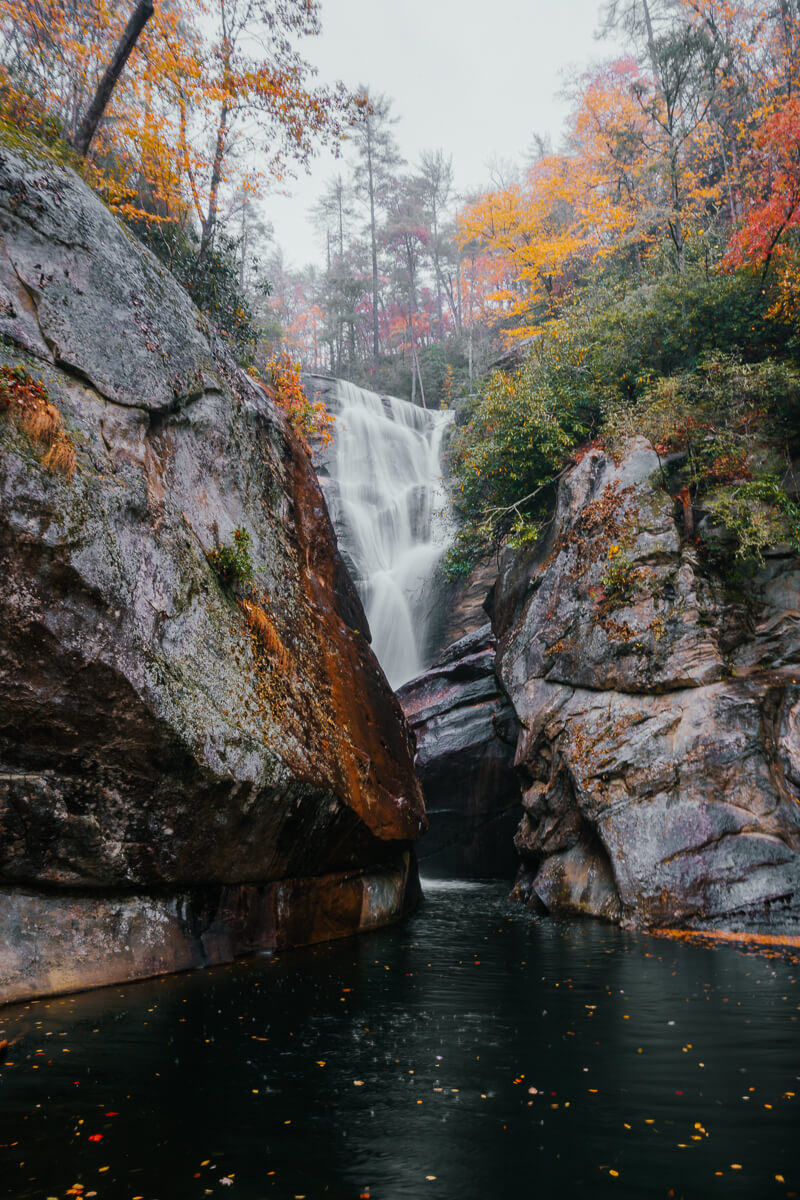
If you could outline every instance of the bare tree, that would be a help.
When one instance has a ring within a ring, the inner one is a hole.
[[[397,119],[390,116],[391,101],[386,96],[370,96],[367,89],[361,89],[366,101],[362,111],[362,118],[355,127],[353,137],[358,153],[356,172],[356,182],[365,198],[369,211],[369,227],[372,262],[372,354],[375,370],[379,362],[379,349],[377,227],[376,213],[392,172],[403,161],[390,127]]]

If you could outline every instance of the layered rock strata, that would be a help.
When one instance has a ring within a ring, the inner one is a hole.
[[[800,931],[800,565],[795,555],[779,549],[768,558],[746,597],[734,595],[701,566],[695,541],[687,538],[656,453],[640,438],[618,463],[594,448],[563,478],[548,538],[527,557],[507,555],[497,586],[494,609],[500,677],[522,724],[515,761],[525,776],[524,815],[515,841],[523,863],[515,894],[556,913],[589,913],[635,927],[680,927],[794,933]]]
[[[432,876],[512,878],[517,863],[512,838],[521,814],[518,777],[513,766],[519,726],[510,703],[499,687],[495,672],[495,640],[489,623],[451,645],[427,672],[400,688],[398,697],[417,739],[416,763],[431,826],[418,848],[422,872]]]
[[[0,360],[44,388],[78,456],[74,478],[44,468],[40,449],[7,405],[0,421],[0,1000],[223,960],[243,951],[346,933],[396,917],[416,894],[410,847],[425,823],[407,725],[364,636],[363,610],[337,552],[328,513],[308,457],[268,393],[235,368],[213,331],[176,283],[72,173],[25,144],[0,143]],[[248,533],[254,570],[253,587],[215,573],[207,555],[234,544],[237,529]]]

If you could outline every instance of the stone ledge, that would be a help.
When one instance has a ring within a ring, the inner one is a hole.
[[[93,895],[14,889],[0,889],[0,1003],[19,1002],[42,996],[117,984],[147,977],[225,963],[257,951],[283,949],[336,939],[389,924],[413,908],[420,896],[415,859],[408,849],[392,865],[363,872],[349,872],[255,884],[222,885],[164,893]]]

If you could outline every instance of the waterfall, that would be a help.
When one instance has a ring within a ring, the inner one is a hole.
[[[341,549],[362,600],[372,634],[372,645],[391,685],[396,688],[426,668],[427,635],[434,598],[432,584],[434,570],[447,545],[446,497],[442,481],[440,455],[444,430],[452,419],[452,413],[426,410],[398,398],[383,397],[344,381],[336,381],[334,393],[325,397],[336,419],[334,437],[321,478]]]

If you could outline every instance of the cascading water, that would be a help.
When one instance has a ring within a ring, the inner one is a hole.
[[[434,597],[432,583],[435,568],[448,543],[448,527],[440,457],[443,434],[453,414],[426,410],[398,398],[383,397],[344,381],[337,381],[335,393],[327,401],[336,418],[333,443],[325,465],[329,479],[321,478],[339,542],[360,595],[372,633],[372,645],[391,685],[396,688],[426,668],[426,641]]]

